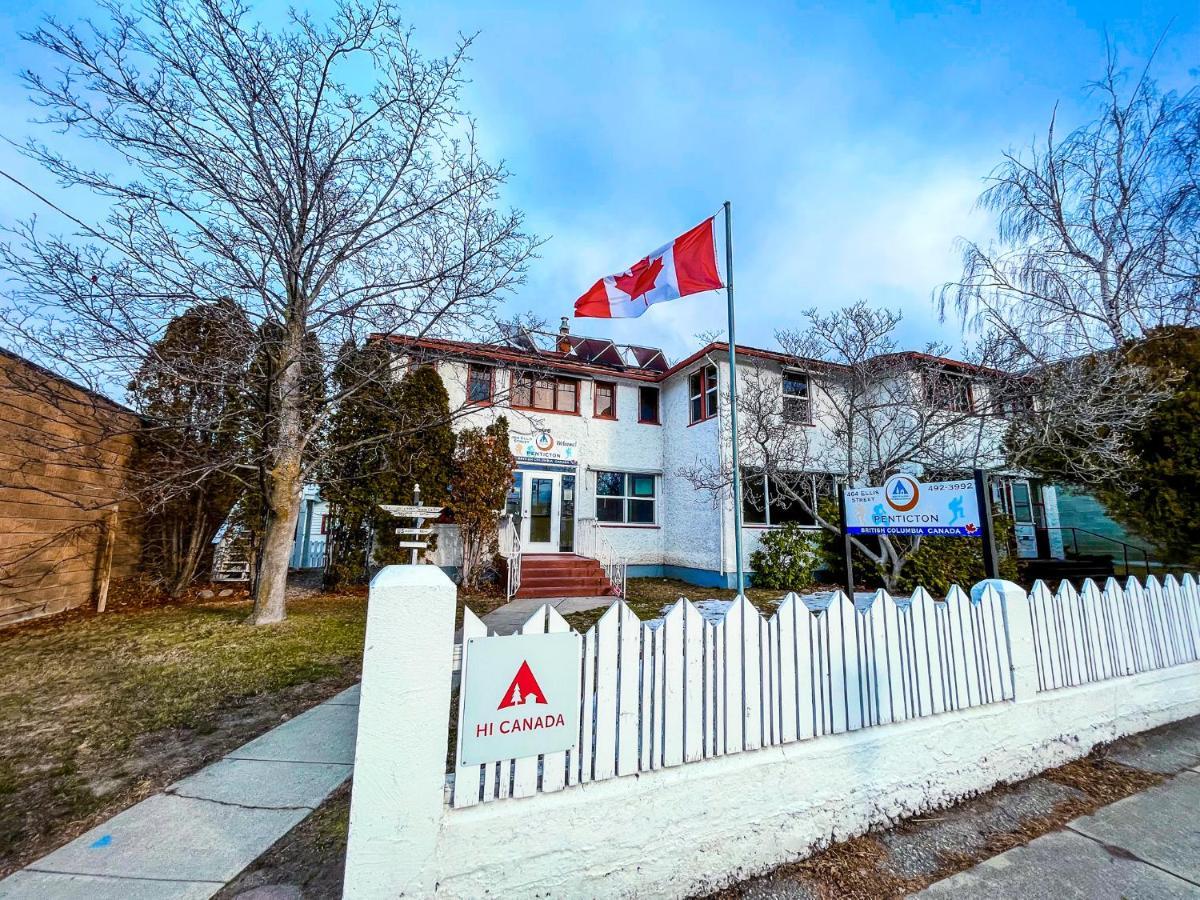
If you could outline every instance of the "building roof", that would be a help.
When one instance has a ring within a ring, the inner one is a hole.
[[[412,338],[402,335],[372,335],[373,340],[384,340],[398,348],[412,348],[486,362],[509,363],[523,368],[590,376],[617,377],[640,381],[659,382],[709,356],[728,354],[727,342],[713,341],[672,366],[659,348],[619,344],[607,339],[521,329],[509,329],[497,342],[472,342],[433,338]],[[847,368],[840,364],[809,358],[799,358],[783,352],[739,345],[736,352],[739,358],[757,359],[814,370],[835,371]],[[911,360],[974,373],[1001,374],[995,370],[948,358],[912,351],[905,351],[879,357]]]
[[[0,355],[20,365],[37,374],[42,378],[57,382],[67,388],[120,412],[132,415],[139,416],[136,411],[106,395],[62,375],[19,354],[0,346]]]

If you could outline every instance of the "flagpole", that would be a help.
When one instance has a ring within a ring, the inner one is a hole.
[[[740,596],[744,590],[741,480],[739,467],[736,350],[735,319],[733,289],[731,203],[725,200],[724,205],[726,255],[726,278],[730,383],[730,412],[732,451],[734,524],[734,543],[736,563],[736,589]]]

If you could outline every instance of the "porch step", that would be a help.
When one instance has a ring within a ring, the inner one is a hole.
[[[579,597],[586,596],[612,596],[616,593],[598,561],[570,554],[542,555],[527,555],[522,559],[521,582],[515,598]]]

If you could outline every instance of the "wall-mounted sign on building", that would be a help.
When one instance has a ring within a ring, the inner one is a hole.
[[[510,448],[515,459],[548,460],[576,463],[578,458],[578,442],[574,440],[567,440],[556,437],[549,429],[522,432],[510,430]]]
[[[850,534],[890,534],[979,537],[983,533],[975,481],[970,479],[922,484],[909,474],[892,475],[881,487],[846,489],[846,531]]]
[[[578,740],[581,639],[574,631],[565,633],[469,638],[464,649],[462,684],[463,717],[459,735],[460,765],[473,765],[563,751],[574,746]]]

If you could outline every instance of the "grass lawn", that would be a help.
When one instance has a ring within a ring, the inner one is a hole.
[[[360,674],[366,612],[365,590],[334,594],[311,593],[289,599],[287,620],[279,625],[255,627],[244,624],[250,605],[244,598],[172,605],[139,606],[118,602],[104,614],[76,612],[0,631],[0,873],[1,877],[124,808],[353,683]],[[487,610],[502,600],[471,597],[472,608]]]

